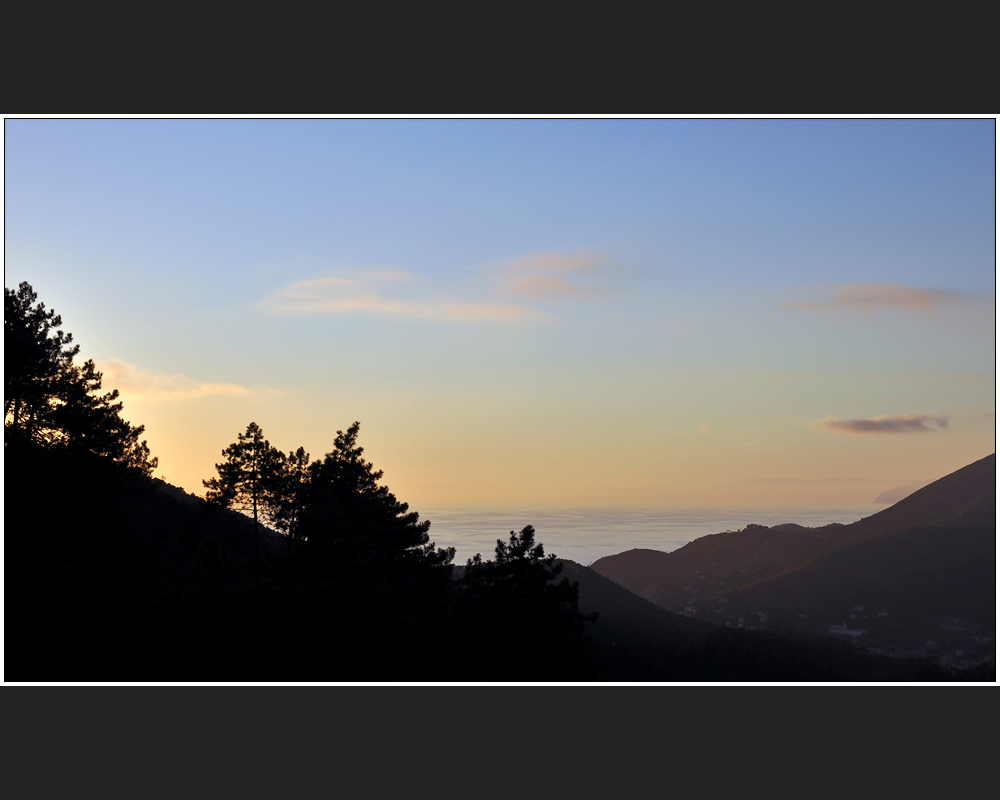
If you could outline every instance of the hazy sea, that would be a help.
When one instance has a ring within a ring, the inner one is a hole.
[[[420,509],[421,520],[431,519],[430,538],[439,547],[456,547],[455,565],[464,565],[467,559],[480,552],[485,560],[493,557],[497,539],[508,540],[510,531],[520,531],[525,525],[532,525],[536,532],[536,541],[543,544],[546,551],[587,566],[602,557],[637,548],[669,552],[701,536],[741,529],[752,523],[768,526],[786,523],[817,527],[832,523],[850,523],[883,510],[885,505],[871,504],[854,508],[820,509],[713,509],[709,510],[617,509],[507,511],[464,509]]]

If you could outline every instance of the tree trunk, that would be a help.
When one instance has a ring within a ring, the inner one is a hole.
[[[258,511],[256,491],[254,491],[253,503],[255,530],[255,542],[254,563],[255,578],[258,584],[260,580],[260,567],[259,544],[259,530]]]

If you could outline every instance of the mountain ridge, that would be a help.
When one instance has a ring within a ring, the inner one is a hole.
[[[591,565],[592,569],[639,595],[669,610],[680,611],[700,594],[710,593],[716,595],[748,586],[783,573],[843,547],[895,531],[930,525],[962,527],[995,523],[995,453],[934,481],[881,512],[849,524],[809,528],[792,524],[773,526],[749,525],[741,531],[706,535],[668,553],[651,550],[632,550],[599,559]]]

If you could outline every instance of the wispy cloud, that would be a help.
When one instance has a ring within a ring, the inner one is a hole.
[[[887,308],[924,314],[928,314],[937,309],[952,305],[967,298],[965,294],[941,289],[909,287],[895,284],[845,284],[836,286],[820,287],[814,290],[819,299],[812,300],[800,299],[788,303],[785,307],[800,310],[826,312],[855,312],[865,314]]]
[[[96,363],[98,370],[103,373],[103,387],[108,388],[116,388],[124,398],[131,397],[157,401],[167,401],[184,400],[216,395],[243,395],[249,393],[249,388],[230,383],[213,383],[196,381],[178,373],[169,375],[152,373],[138,369],[133,365],[113,357],[110,361]]]
[[[610,264],[607,259],[597,254],[582,251],[575,253],[543,253],[502,260],[498,263],[500,278],[499,289],[504,294],[533,299],[556,300],[578,300],[597,299],[610,294],[610,289],[581,283],[581,278],[587,279],[608,270]]]
[[[898,502],[923,487],[933,482],[929,480],[925,480],[894,487],[884,491],[874,498],[874,503],[887,504],[892,504]]]
[[[608,261],[604,256],[582,250],[571,253],[559,252],[539,253],[505,259],[499,262],[508,269],[516,272],[549,274],[558,273],[590,271],[607,265]]]
[[[851,434],[890,433],[925,433],[947,428],[948,422],[947,416],[940,414],[931,415],[923,414],[907,414],[894,416],[883,416],[867,419],[838,419],[831,416],[816,422],[815,426],[840,433]]]
[[[353,270],[351,278],[331,277],[306,280],[295,282],[276,291],[262,301],[260,306],[274,313],[306,315],[350,313],[363,313],[416,319],[461,322],[494,321],[502,322],[523,319],[533,313],[530,309],[506,303],[476,302],[437,298],[425,299],[403,299],[395,296],[391,285],[419,281],[419,276],[400,270]]]
[[[577,285],[565,280],[546,276],[524,276],[509,279],[505,285],[505,290],[510,294],[531,298],[585,299],[605,296],[608,291]]]
[[[464,285],[459,297],[447,295],[442,286],[407,271],[394,269],[346,270],[335,276],[297,281],[274,291],[257,305],[271,313],[299,315],[365,314],[435,321],[462,322],[512,322],[530,318],[541,319],[549,316],[531,305],[531,301],[574,300],[598,299],[610,293],[607,288],[591,284],[610,268],[608,260],[596,254],[581,251],[574,253],[542,253],[501,260],[488,265],[485,284]]]

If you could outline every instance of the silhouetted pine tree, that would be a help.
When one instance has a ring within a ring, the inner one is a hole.
[[[79,353],[79,345],[72,345],[72,335],[59,330],[63,320],[51,310],[46,310],[44,303],[35,304],[38,296],[27,282],[22,282],[16,292],[5,287],[4,317],[5,443],[19,441],[47,442],[51,428],[51,415],[73,365],[73,358]]]
[[[543,545],[535,543],[535,531],[529,524],[518,533],[511,531],[508,543],[497,540],[494,560],[484,562],[479,554],[468,560],[461,582],[457,612],[466,680],[578,680],[588,678],[591,668],[591,654],[585,627],[597,617],[582,614],[578,608],[578,585],[564,577],[559,579],[562,569],[554,554],[545,555]]]
[[[262,517],[269,523],[280,509],[283,471],[283,455],[264,438],[262,430],[255,422],[251,422],[244,433],[238,434],[238,440],[221,451],[226,460],[216,465],[218,477],[203,481],[208,502],[227,508],[235,508],[253,516],[255,534],[254,565],[256,575],[260,576],[260,536],[259,529]]]
[[[300,532],[309,542],[310,557],[319,568],[336,570],[358,566],[378,566],[386,570],[394,565],[447,567],[454,557],[454,548],[439,549],[428,539],[429,521],[419,521],[419,514],[411,511],[406,503],[399,502],[387,487],[378,483],[384,473],[362,458],[363,448],[357,445],[360,422],[354,422],[346,432],[338,430],[331,453],[310,465],[307,498],[301,513]]]
[[[311,606],[310,640],[305,645],[328,665],[325,680],[431,680],[440,677],[440,659],[447,635],[445,626],[454,548],[437,549],[428,537],[429,524],[378,482],[384,474],[363,458],[363,449],[357,443],[359,422],[337,433],[332,451],[310,465],[308,487],[298,529],[305,542],[298,554],[296,574],[305,581]]]
[[[303,539],[300,529],[302,511],[307,500],[309,485],[309,454],[300,446],[296,451],[289,452],[287,456],[282,456],[279,477],[278,504],[272,520],[276,528],[286,536],[288,541],[289,551],[293,540]]]
[[[80,347],[72,344],[72,335],[59,330],[63,320],[41,302],[36,304],[37,296],[28,282],[22,282],[16,292],[5,287],[5,399],[5,449],[12,445],[16,450],[33,445],[66,448],[75,455],[91,455],[101,457],[149,476],[158,463],[150,454],[147,444],[139,439],[144,430],[143,426],[134,427],[121,418],[122,404],[117,390],[101,394],[102,376],[91,359],[78,367],[72,362]]]

